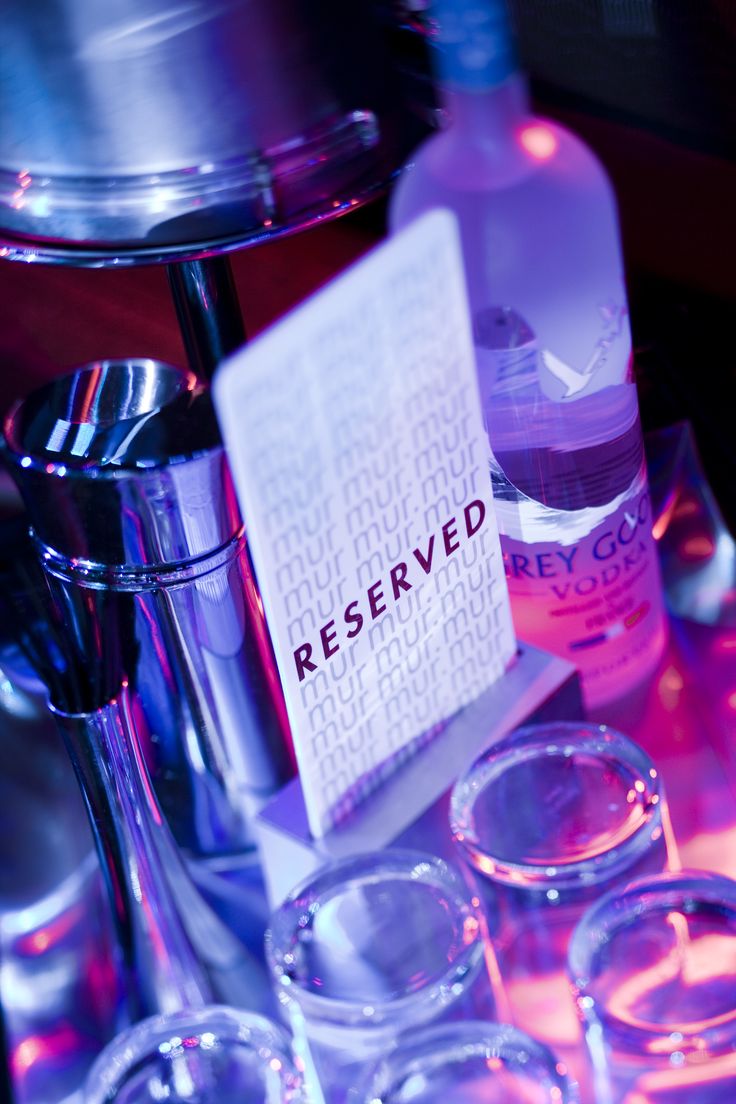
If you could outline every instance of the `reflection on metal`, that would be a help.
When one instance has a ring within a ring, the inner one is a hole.
[[[177,841],[194,855],[233,854],[253,846],[250,813],[291,774],[285,710],[262,611],[250,569],[245,538],[208,391],[194,375],[148,360],[98,362],[45,386],[14,407],[4,422],[6,454],[26,505],[47,580],[83,676],[67,687],[58,707],[70,713],[89,713],[110,701],[125,680],[140,703],[152,738],[143,749],[155,786]]]
[[[126,263],[197,255],[200,249],[223,249],[298,228],[383,185],[409,152],[401,121],[401,83],[390,47],[389,13],[375,0],[358,0],[347,7],[336,0],[219,0],[194,0],[172,7],[155,0],[119,0],[101,5],[88,0],[9,0],[3,11],[4,46],[0,60],[0,234],[6,258],[80,264]]]
[[[88,804],[114,916],[118,954],[130,1013],[133,1017],[197,1007],[217,999],[240,1006],[247,1002],[262,1005],[265,976],[196,890],[155,798],[141,754],[140,737],[144,722],[124,682],[115,697],[94,711],[75,714],[53,709]]]
[[[180,262],[167,265],[167,273],[190,369],[203,378],[210,379],[219,362],[245,342],[245,332],[236,289],[228,257],[216,257]]]

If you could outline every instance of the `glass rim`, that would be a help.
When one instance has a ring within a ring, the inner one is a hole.
[[[357,1093],[358,1104],[382,1104],[386,1094],[393,1092],[398,1079],[426,1071],[431,1072],[447,1058],[451,1061],[459,1046],[463,1049],[456,1064],[460,1065],[476,1057],[497,1058],[503,1061],[506,1056],[525,1055],[524,1061],[531,1057],[541,1066],[548,1069],[553,1085],[561,1094],[554,1100],[554,1104],[578,1104],[577,1086],[570,1076],[566,1064],[560,1061],[550,1048],[514,1025],[499,1022],[475,1020],[461,1020],[422,1028],[400,1042],[395,1049],[377,1062],[363,1074]]]
[[[335,1017],[344,1026],[380,1029],[390,1023],[394,1015],[413,1005],[431,1003],[442,988],[468,977],[469,985],[485,958],[484,929],[480,903],[456,866],[441,857],[413,849],[390,847],[384,850],[360,852],[325,864],[301,881],[272,912],[265,935],[266,958],[279,998],[283,1001],[293,1000],[308,1019],[312,1014],[325,1021]],[[458,917],[476,922],[471,929],[462,928],[464,936],[470,931],[472,938],[459,944],[458,952],[452,960],[445,959],[441,970],[420,987],[383,999],[377,1004],[364,998],[335,997],[306,989],[287,977],[283,968],[288,950],[288,933],[294,932],[295,922],[287,919],[292,913],[295,918],[299,907],[312,911],[313,901],[300,907],[300,899],[309,896],[316,898],[321,890],[333,887],[340,893],[350,885],[368,881],[368,873],[373,870],[371,881],[376,881],[376,867],[383,867],[387,875],[405,873],[413,868],[419,871],[416,882],[423,881],[430,870],[433,876],[426,884],[442,886],[451,893],[458,908]]]
[[[231,1040],[250,1048],[263,1059],[263,1067],[275,1057],[281,1061],[281,1076],[288,1072],[302,1078],[291,1053],[288,1037],[281,1026],[261,1014],[215,1003],[197,1007],[189,1007],[168,1013],[158,1013],[147,1017],[124,1029],[109,1041],[93,1062],[84,1081],[82,1104],[108,1104],[111,1092],[116,1092],[129,1073],[146,1054],[151,1055],[158,1051],[159,1045],[174,1032],[190,1035],[195,1032],[218,1031],[224,1035],[226,1028],[232,1031]]]
[[[449,812],[450,831],[457,847],[473,870],[491,881],[519,889],[570,888],[595,884],[627,869],[655,842],[654,831],[663,834],[662,809],[665,799],[661,775],[648,753],[629,737],[608,725],[581,720],[545,722],[518,727],[491,745],[469,765],[452,788]],[[608,760],[613,758],[638,775],[635,785],[642,802],[642,816],[634,826],[619,828],[611,834],[608,845],[573,861],[560,861],[558,856],[532,861],[525,861],[494,855],[482,847],[472,828],[472,806],[480,793],[506,770],[521,763],[553,756],[559,751],[563,755],[567,746],[592,756],[608,751]]]
[[[692,869],[642,876],[610,891],[588,908],[574,930],[568,947],[567,974],[581,1015],[586,1019],[586,1008],[595,1008],[596,1016],[604,1031],[624,1028],[622,1037],[637,1040],[671,1039],[671,1052],[702,1053],[702,1040],[709,1040],[708,1055],[718,1057],[722,1048],[731,1053],[736,1043],[736,990],[731,1010],[706,1019],[664,1024],[625,1020],[610,1011],[595,995],[595,983],[591,976],[595,954],[615,934],[646,911],[649,916],[682,907],[687,913],[696,912],[698,904],[730,910],[736,928],[736,880],[715,872]],[[664,1050],[657,1056],[668,1059],[670,1051]]]

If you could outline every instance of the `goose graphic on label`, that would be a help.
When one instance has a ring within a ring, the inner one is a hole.
[[[596,342],[591,356],[582,371],[562,359],[548,349],[542,349],[541,354],[542,361],[549,372],[562,383],[566,390],[562,398],[569,398],[584,390],[595,373],[607,364],[609,347],[624,333],[624,322],[627,316],[626,307],[611,302],[599,306],[598,310],[603,323],[604,335]]]
[[[564,399],[576,394],[585,388],[602,358],[605,360],[605,350],[597,346],[582,373],[558,357],[549,350],[543,349],[541,353],[543,362],[548,371],[558,379],[566,388]]]

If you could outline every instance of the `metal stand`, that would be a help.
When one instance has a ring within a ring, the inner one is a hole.
[[[229,258],[224,255],[208,257],[202,260],[189,260],[167,264],[166,269],[189,366],[201,378],[210,379],[220,361],[246,341],[245,330]]]

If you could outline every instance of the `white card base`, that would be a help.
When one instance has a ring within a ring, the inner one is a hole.
[[[446,727],[354,809],[350,816],[319,839],[311,837],[300,780],[296,777],[266,804],[256,821],[270,906],[276,907],[297,883],[328,861],[396,844],[416,847],[437,854],[452,855],[446,812],[450,789],[462,772],[485,748],[525,722],[559,719],[574,720],[584,716],[577,672],[572,664],[522,643],[517,659],[506,674],[450,720]]]

